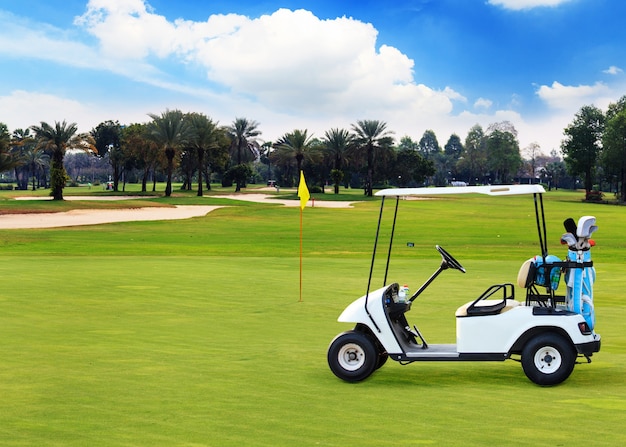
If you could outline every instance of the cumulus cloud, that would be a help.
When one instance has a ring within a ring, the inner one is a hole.
[[[474,103],[474,108],[479,109],[490,109],[494,103],[490,100],[482,97],[477,99]]]
[[[623,70],[620,68],[616,66],[611,66],[607,69],[602,71],[604,72],[603,73],[611,75],[617,75],[623,73]]]
[[[209,81],[236,96],[255,99],[268,107],[284,111],[347,114],[376,107],[379,113],[385,109],[408,108],[416,112],[427,106],[428,113],[448,114],[452,109],[452,100],[464,101],[463,96],[448,87],[441,91],[413,82],[414,61],[394,47],[383,45],[377,48],[377,30],[370,24],[344,17],[328,20],[321,20],[309,11],[283,9],[255,18],[232,14],[210,16],[206,22],[196,22],[179,19],[172,22],[154,12],[143,0],[90,0],[86,12],[74,21],[97,39],[100,50],[106,57],[130,61],[175,58],[181,62],[204,70]]]
[[[595,103],[598,107],[605,103],[611,95],[611,91],[609,87],[603,83],[599,82],[592,85],[567,86],[555,81],[551,86],[541,85],[536,93],[550,108],[566,110],[575,110],[586,104]]]
[[[488,0],[488,3],[495,6],[500,6],[506,9],[515,10],[515,11],[531,9],[539,7],[554,7],[573,1],[571,0]]]
[[[146,121],[147,113],[172,108],[205,112],[224,124],[243,114],[261,122],[265,138],[274,139],[293,128],[307,128],[319,137],[330,127],[347,127],[358,119],[382,119],[399,135],[411,135],[418,138],[425,129],[434,129],[442,141],[453,133],[462,135],[477,122],[485,127],[494,122],[508,120],[515,124],[521,135],[526,124],[519,113],[505,110],[494,111],[492,102],[484,97],[473,101],[474,112],[453,112],[456,105],[466,107],[469,100],[450,86],[432,87],[419,82],[415,77],[415,61],[395,47],[378,42],[378,33],[373,25],[348,17],[322,20],[309,11],[282,9],[257,17],[248,17],[237,14],[213,14],[206,21],[170,20],[156,11],[144,0],[89,0],[84,14],[75,18],[75,27],[68,30],[57,29],[42,23],[24,23],[14,17],[0,19],[0,53],[10,57],[47,59],[63,66],[110,72],[136,82],[141,90],[155,92],[150,99],[132,100],[114,95],[109,98],[75,100],[37,92],[13,91],[0,98],[0,106],[13,118],[12,110],[20,110],[26,125],[34,124],[31,119],[52,121],[67,118],[87,130],[104,120],[114,118],[126,123]],[[548,104],[559,104],[558,82],[537,92]]]
[[[29,126],[39,124],[40,121],[51,123],[65,119],[69,122],[73,122],[75,117],[83,116],[91,114],[89,108],[77,101],[45,93],[16,90],[5,96],[0,96],[0,110],[10,110],[12,113],[10,117],[11,124],[17,128],[28,128]]]

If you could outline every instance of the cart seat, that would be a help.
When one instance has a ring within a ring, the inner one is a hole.
[[[500,314],[520,305],[521,303],[513,299],[508,299],[504,300],[482,300],[477,302],[473,300],[458,308],[454,315],[457,317],[482,316]],[[470,311],[467,309],[471,307]]]

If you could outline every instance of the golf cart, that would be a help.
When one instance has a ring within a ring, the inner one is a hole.
[[[593,311],[593,282],[596,278],[589,252],[594,243],[590,236],[597,229],[594,216],[583,216],[577,225],[571,218],[564,222],[566,230],[560,241],[568,245],[569,253],[565,261],[548,254],[543,199],[544,188],[539,185],[499,185],[462,187],[385,189],[375,194],[382,198],[366,294],[349,305],[338,318],[338,322],[355,323],[354,329],[338,334],[329,345],[327,359],[331,370],[338,378],[351,382],[363,381],[390,358],[403,364],[422,361],[503,361],[507,359],[519,360],[527,377],[536,384],[546,386],[559,384],[568,378],[579,359],[590,363],[592,354],[600,350],[601,336],[594,332],[595,318]],[[512,283],[494,284],[478,297],[461,305],[456,311],[456,344],[428,344],[416,326],[410,326],[406,316],[416,298],[445,270],[451,269],[465,273],[464,266],[442,247],[435,246],[441,257],[440,266],[412,296],[406,296],[405,288],[387,281],[399,201],[410,196],[427,197],[470,193],[497,196],[527,194],[533,196],[541,254],[523,263],[516,282],[527,293],[523,301],[515,299],[515,287]],[[395,198],[383,286],[370,291],[386,198]],[[562,272],[568,288],[565,296],[555,295]]]

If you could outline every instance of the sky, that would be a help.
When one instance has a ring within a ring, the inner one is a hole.
[[[241,116],[258,122],[262,141],[274,141],[287,132],[302,128],[320,139],[330,128],[349,128],[359,120],[372,119],[384,121],[398,140],[406,135],[418,141],[427,129],[434,131],[442,148],[453,133],[464,141],[469,129],[478,123],[485,129],[491,124],[509,120],[517,130],[521,150],[537,143],[544,154],[560,149],[564,129],[583,105],[594,105],[603,110],[626,94],[626,28],[622,23],[626,8],[624,0],[238,0],[0,0],[0,118],[11,130],[63,120],[77,123],[80,132],[87,132],[105,120],[118,120],[121,124],[144,123],[168,109],[203,113],[224,126]]]

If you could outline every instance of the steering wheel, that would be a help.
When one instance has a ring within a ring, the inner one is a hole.
[[[451,268],[459,270],[463,273],[467,273],[464,267],[451,255],[444,249],[438,245],[436,245],[436,248],[440,253],[442,257],[442,268]]]

